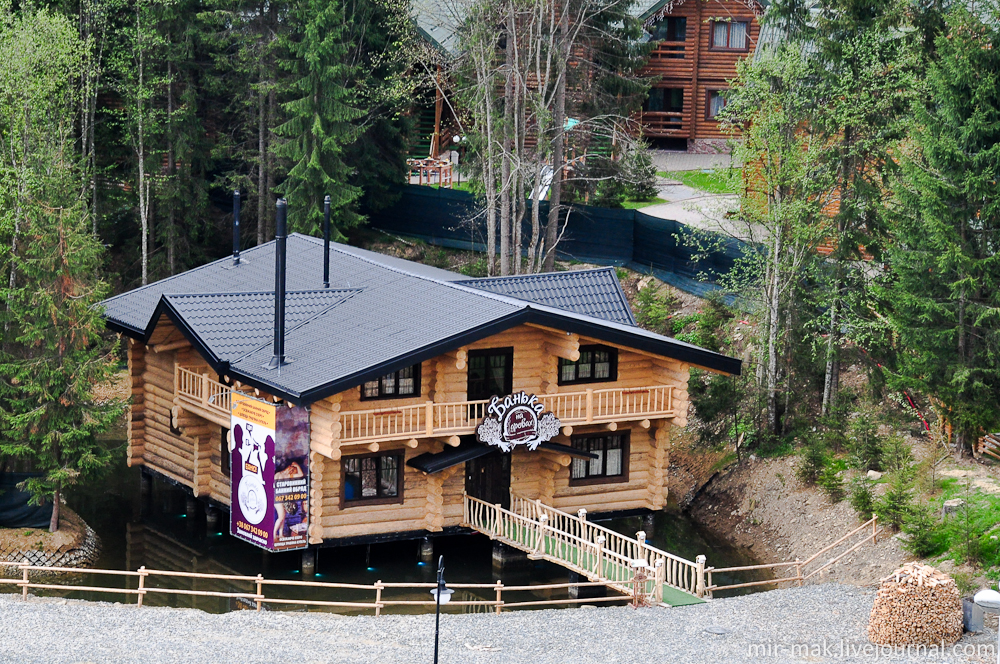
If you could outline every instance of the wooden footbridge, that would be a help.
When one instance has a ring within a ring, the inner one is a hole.
[[[659,604],[675,606],[701,603],[706,590],[705,556],[700,556],[693,562],[651,546],[645,542],[645,534],[641,531],[633,538],[588,521],[584,509],[574,516],[512,492],[510,509],[465,495],[464,524],[496,540],[528,553],[529,558],[550,561],[623,593],[632,594],[635,590],[637,573],[646,577],[642,593]]]

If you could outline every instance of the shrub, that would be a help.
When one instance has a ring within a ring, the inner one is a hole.
[[[620,176],[625,194],[630,200],[645,201],[655,199],[659,192],[656,179],[656,169],[645,144],[640,141],[627,150],[622,162],[622,166]]]
[[[677,303],[671,293],[665,289],[658,288],[653,282],[639,290],[637,298],[636,312],[636,320],[640,326],[654,332],[667,333],[672,315]]]
[[[801,458],[796,473],[799,479],[808,484],[816,484],[828,463],[828,454],[821,437],[815,436],[807,440],[801,451]]]
[[[866,520],[871,518],[875,507],[875,500],[873,490],[873,482],[863,475],[856,478],[852,481],[848,497],[849,503],[859,517]]]
[[[883,496],[875,500],[874,511],[880,520],[898,530],[912,512],[913,506],[912,481],[904,474],[897,473],[892,476],[888,489]]]
[[[927,505],[913,506],[909,514],[904,520],[902,529],[910,538],[904,545],[906,549],[915,555],[926,558],[937,554],[943,551],[947,544],[945,535],[942,531],[932,509]]]
[[[882,447],[878,438],[876,421],[872,413],[863,410],[851,423],[848,437],[851,442],[851,450],[855,465],[862,470],[874,470],[878,471],[882,469]]]
[[[880,451],[881,465],[886,471],[903,473],[908,475],[912,478],[913,470],[912,465],[914,461],[910,445],[901,436],[894,434],[883,439],[880,444]]]
[[[817,482],[832,503],[837,503],[844,499],[845,495],[844,483],[835,467],[831,465],[827,465],[820,473]]]

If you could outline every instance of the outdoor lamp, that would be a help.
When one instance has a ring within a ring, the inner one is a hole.
[[[437,587],[429,591],[435,599],[436,610],[435,629],[434,664],[438,664],[439,640],[440,606],[449,602],[454,590],[447,588],[443,576],[443,554],[439,559],[437,574]]]
[[[985,611],[995,613],[1000,613],[1000,592],[990,589],[985,589],[978,592],[974,597],[974,603],[980,607]],[[998,628],[998,636],[997,659],[998,664],[1000,664],[1000,628]]]

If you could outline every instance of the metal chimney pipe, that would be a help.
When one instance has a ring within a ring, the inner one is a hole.
[[[324,274],[323,278],[324,288],[329,288],[330,283],[329,272],[330,233],[331,196],[327,195],[324,200],[324,225],[323,229],[324,245]]]
[[[273,368],[286,364],[284,347],[285,325],[286,264],[287,210],[287,204],[285,198],[277,199],[276,208],[275,262],[275,307],[273,357],[269,366]]]
[[[233,266],[239,265],[240,261],[240,194],[238,190],[234,190],[233,195],[233,215],[234,219],[233,224]]]

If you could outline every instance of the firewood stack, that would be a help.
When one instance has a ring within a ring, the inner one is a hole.
[[[953,579],[929,566],[916,563],[908,563],[882,580],[871,612],[868,633],[869,640],[874,644],[898,646],[905,645],[931,645],[943,642],[948,646],[957,642],[963,634],[963,614],[958,589]]]

